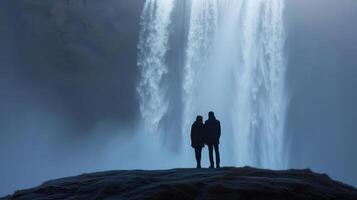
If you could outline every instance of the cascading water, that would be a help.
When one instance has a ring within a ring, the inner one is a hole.
[[[147,126],[151,128],[156,129],[163,117],[166,113],[168,104],[165,100],[165,90],[162,84],[163,76],[168,73],[169,70],[164,59],[168,49],[169,32],[168,27],[171,21],[170,15],[173,8],[173,0],[147,0],[144,7],[143,13],[141,17],[142,24],[142,29],[140,34],[138,60],[138,64],[141,68],[141,80],[137,89],[140,99],[140,110],[142,115],[145,120]]]
[[[285,65],[283,51],[285,38],[284,34],[283,19],[283,8],[284,2],[281,0],[272,0],[268,1],[246,1],[244,11],[241,16],[242,21],[241,38],[242,42],[241,49],[242,60],[236,69],[235,73],[235,85],[238,90],[235,94],[236,104],[232,114],[232,119],[238,119],[234,124],[234,132],[242,134],[235,134],[237,142],[242,141],[237,149],[239,163],[246,163],[257,166],[273,168],[281,168],[287,165],[284,149],[284,133],[286,98],[286,93],[284,89]]]
[[[284,168],[287,164],[287,159],[284,150],[284,135],[285,111],[287,100],[284,85],[285,72],[284,47],[285,40],[283,18],[284,0],[186,0],[187,6],[183,7],[190,16],[176,15],[188,20],[186,29],[187,45],[183,48],[174,50],[181,51],[186,56],[181,69],[181,82],[171,84],[180,85],[182,89],[174,92],[182,94],[182,101],[181,108],[183,112],[176,116],[182,124],[182,128],[175,133],[183,136],[184,145],[189,146],[189,127],[197,114],[205,115],[209,111],[215,111],[222,124],[222,157],[226,158],[227,164],[244,165],[272,168]],[[174,18],[171,12],[175,11],[178,1],[172,0],[147,0],[145,6],[142,17],[142,29],[139,46],[139,65],[141,69],[141,78],[138,88],[142,117],[153,127],[158,128],[158,124],[165,123],[164,118],[167,114],[168,106],[179,106],[168,102],[166,90],[172,90],[163,81],[166,75],[170,73],[170,68],[167,53],[176,46],[170,46],[170,29],[178,19]],[[157,130],[163,134],[168,134],[166,130]],[[189,153],[184,150],[183,154]]]

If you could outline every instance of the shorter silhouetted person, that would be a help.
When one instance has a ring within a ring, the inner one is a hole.
[[[194,148],[195,152],[195,156],[197,163],[197,168],[201,168],[201,156],[202,148],[204,147],[205,139],[204,140],[205,134],[205,130],[203,122],[203,117],[201,116],[197,116],[196,121],[192,124],[191,131],[191,146]]]
[[[220,162],[219,145],[219,141],[221,134],[221,128],[220,123],[216,118],[214,114],[214,112],[209,112],[208,118],[205,122],[206,142],[207,146],[208,144],[209,156],[210,164],[210,168],[214,168],[213,150],[214,148],[216,160],[216,167],[219,168],[220,168]]]

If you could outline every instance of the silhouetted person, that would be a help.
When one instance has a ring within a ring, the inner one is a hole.
[[[220,168],[220,164],[219,145],[219,141],[221,134],[221,128],[220,123],[215,117],[214,112],[209,112],[209,116],[208,120],[205,121],[206,141],[207,146],[208,144],[209,156],[210,164],[210,168],[214,168],[213,150],[214,148],[216,159],[216,167],[219,168]]]
[[[201,155],[202,149],[204,146],[205,138],[204,140],[205,135],[205,131],[203,121],[203,117],[201,116],[197,116],[196,121],[192,124],[191,131],[191,146],[194,148],[195,152],[195,156],[197,163],[197,168],[201,168]]]

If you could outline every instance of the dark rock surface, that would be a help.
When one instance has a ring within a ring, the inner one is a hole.
[[[1,198],[1,200],[19,199],[29,199],[33,200],[42,199],[112,199],[211,199],[272,199],[276,200],[321,199],[335,199],[352,200],[357,199],[357,189],[339,182],[334,181],[324,174],[318,174],[308,170],[294,170],[278,171],[257,169],[247,167],[241,168],[201,169],[180,169],[149,171],[138,170],[101,172],[88,174],[49,181],[35,188],[15,192],[13,195]]]

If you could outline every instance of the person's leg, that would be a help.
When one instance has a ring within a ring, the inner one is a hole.
[[[219,148],[219,144],[214,144],[214,147],[216,159],[216,167],[219,168],[220,168],[220,157]]]
[[[198,148],[197,149],[197,168],[201,168],[201,159],[202,147]]]
[[[214,164],[213,153],[213,145],[208,145],[209,155],[210,164],[210,168],[214,168]]]
[[[195,152],[196,164],[197,162],[196,169],[197,167],[198,169],[200,160],[199,155],[199,148],[194,148]]]

